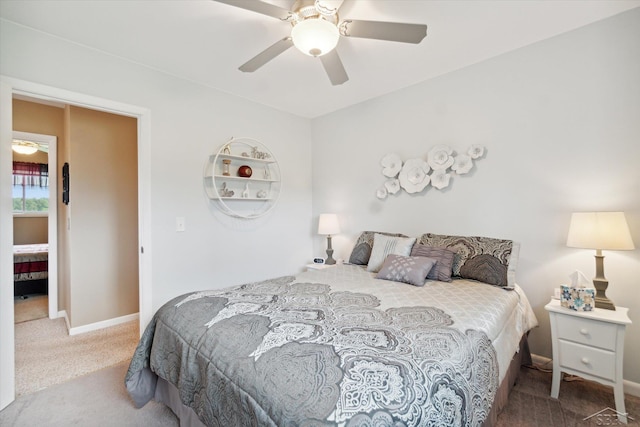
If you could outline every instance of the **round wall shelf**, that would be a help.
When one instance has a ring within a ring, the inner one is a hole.
[[[204,169],[204,187],[209,199],[215,201],[224,213],[234,217],[251,219],[259,217],[270,211],[275,205],[279,197],[281,186],[279,165],[273,153],[263,144],[255,139],[247,138],[231,138],[228,142],[221,146],[215,154],[210,155]]]

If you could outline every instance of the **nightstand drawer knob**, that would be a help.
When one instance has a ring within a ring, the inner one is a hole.
[[[588,329],[586,328],[581,328],[580,331],[581,334],[584,335],[588,335],[589,333]]]
[[[582,357],[581,360],[582,363],[585,364],[585,365],[590,363],[589,359],[586,357]]]

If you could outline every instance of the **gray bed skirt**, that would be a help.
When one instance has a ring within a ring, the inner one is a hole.
[[[498,389],[489,415],[482,425],[484,427],[490,427],[496,425],[498,416],[507,404],[509,394],[516,382],[518,378],[521,366],[532,364],[530,352],[526,334],[521,338],[519,350],[512,359],[509,368]],[[195,413],[190,407],[183,405],[180,399],[178,389],[173,385],[162,378],[158,377],[154,400],[162,403],[169,407],[176,415],[179,418],[181,427],[207,427],[199,419]]]
[[[154,399],[155,401],[163,403],[170,408],[179,419],[180,421],[180,427],[207,427],[199,419],[193,410],[193,409],[183,404],[180,399],[178,390],[174,385],[159,377],[158,378]]]

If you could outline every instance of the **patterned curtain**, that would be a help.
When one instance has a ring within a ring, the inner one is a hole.
[[[35,187],[38,186],[42,188],[49,186],[48,164],[20,162],[13,161],[13,185],[23,185],[31,187]]]

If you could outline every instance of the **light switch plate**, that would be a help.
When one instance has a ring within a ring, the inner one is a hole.
[[[185,217],[176,217],[176,232],[182,232],[186,231],[186,222]]]

